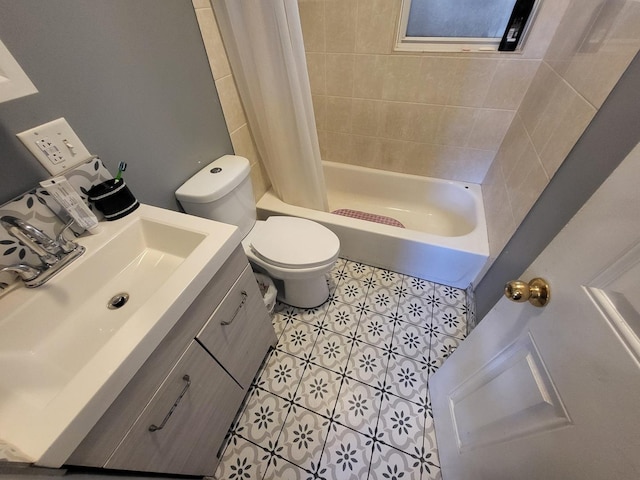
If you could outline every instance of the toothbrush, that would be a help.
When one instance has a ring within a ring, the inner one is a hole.
[[[122,174],[122,172],[126,170],[127,165],[126,162],[121,161],[118,165],[118,170],[115,180],[116,183],[121,180]]]

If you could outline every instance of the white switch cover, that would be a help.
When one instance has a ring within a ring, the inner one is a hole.
[[[92,156],[64,118],[60,118],[17,134],[18,137],[47,170],[52,175],[58,175],[88,160]]]

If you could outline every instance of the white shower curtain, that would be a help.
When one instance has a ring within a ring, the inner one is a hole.
[[[239,91],[256,144],[275,192],[284,202],[313,209],[327,211],[328,207],[312,103],[297,1],[293,0],[213,0],[213,5]]]

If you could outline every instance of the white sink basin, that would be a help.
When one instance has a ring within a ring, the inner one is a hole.
[[[117,221],[103,223],[103,233],[78,240],[87,248],[85,254],[44,285],[35,289],[18,288],[0,299],[0,439],[11,443],[40,465],[58,467],[64,462],[238,244],[241,238],[235,227],[149,206],[143,205],[132,214]],[[108,309],[110,299],[123,293],[130,295],[127,303],[115,302],[120,308]]]

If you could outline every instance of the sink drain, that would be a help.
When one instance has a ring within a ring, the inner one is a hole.
[[[125,293],[120,293],[114,296],[108,301],[107,307],[112,310],[118,309],[124,306],[128,302],[129,298],[129,294]]]

